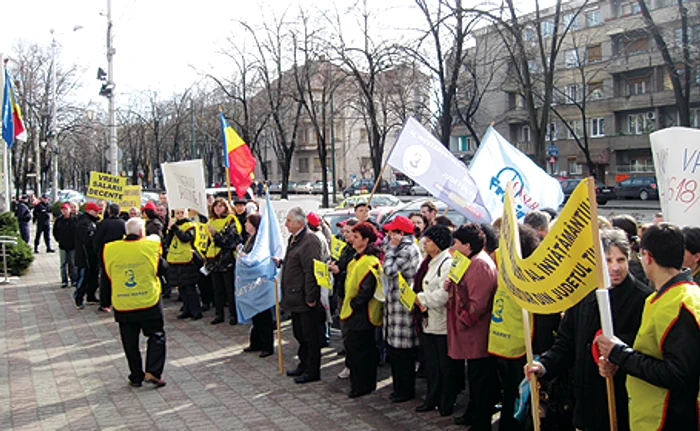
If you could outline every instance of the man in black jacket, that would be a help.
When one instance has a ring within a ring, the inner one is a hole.
[[[29,245],[30,239],[30,235],[29,224],[32,218],[30,210],[28,206],[28,195],[23,195],[17,205],[17,208],[15,212],[15,215],[18,221],[20,234],[22,239]]]
[[[34,244],[34,252],[39,253],[38,248],[41,237],[43,234],[46,250],[49,254],[55,252],[55,250],[51,249],[50,238],[50,228],[51,208],[48,199],[48,195],[44,194],[41,198],[39,203],[34,208],[33,213],[33,217],[37,227]]]
[[[620,337],[607,338],[601,335],[596,340],[600,349],[600,372],[604,377],[623,372],[627,374],[627,386],[629,397],[629,419],[632,430],[662,429],[667,430],[698,430],[698,401],[700,369],[700,288],[692,280],[690,272],[682,269],[684,254],[684,239],[682,231],[676,226],[666,223],[659,223],[648,228],[641,240],[641,261],[646,274],[657,290],[645,303],[642,322],[632,347]]]
[[[101,208],[95,202],[89,202],[84,206],[85,212],[78,216],[76,225],[75,244],[76,248],[75,261],[78,272],[78,285],[74,295],[75,305],[78,310],[84,308],[83,301],[87,295],[87,303],[97,304],[98,301],[95,295],[98,284],[98,257],[94,242],[94,238],[96,230],[96,225]]]
[[[100,310],[107,312],[111,304],[111,283],[104,270],[103,259],[103,252],[105,244],[114,241],[123,239],[125,235],[125,221],[119,215],[121,210],[119,204],[113,203],[108,206],[107,217],[102,220],[97,226],[94,241],[95,249],[98,254],[98,259],[100,270]]]
[[[605,380],[599,375],[598,368],[591,353],[591,347],[597,331],[601,328],[599,310],[595,292],[592,292],[579,303],[567,311],[561,323],[553,346],[541,355],[540,362],[535,362],[530,370],[547,379],[554,378],[571,367],[573,373],[575,404],[573,416],[573,424],[576,428],[584,430],[594,430],[607,429],[609,425]],[[642,283],[636,280],[629,271],[628,263],[630,254],[630,245],[624,232],[619,229],[608,229],[601,232],[607,267],[612,285],[609,292],[615,333],[627,343],[633,342],[640,325],[645,298],[653,291]],[[614,378],[618,427],[620,431],[629,430],[627,402],[628,397],[625,387],[625,373],[620,372]]]
[[[53,228],[53,235],[59,246],[60,259],[61,287],[64,288],[68,287],[69,279],[72,285],[76,287],[78,280],[77,271],[75,265],[75,233],[77,217],[71,213],[71,207],[67,202],[61,205],[61,215],[55,220]]]

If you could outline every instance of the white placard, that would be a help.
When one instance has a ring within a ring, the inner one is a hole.
[[[201,159],[170,163],[162,163],[161,167],[168,199],[168,205],[170,209],[177,209],[188,208],[197,210],[201,214],[208,215],[206,197],[203,164]]]

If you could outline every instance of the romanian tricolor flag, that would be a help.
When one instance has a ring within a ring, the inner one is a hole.
[[[224,167],[228,168],[230,182],[234,187],[239,198],[244,198],[247,189],[251,186],[254,177],[253,173],[256,165],[256,161],[248,146],[232,127],[228,124],[222,112],[220,116],[223,144]]]
[[[11,80],[5,68],[4,75],[5,83],[4,85],[2,111],[2,137],[11,149],[15,139],[26,141],[26,134],[19,106],[16,102]]]

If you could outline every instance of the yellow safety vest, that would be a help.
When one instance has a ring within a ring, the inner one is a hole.
[[[185,264],[191,262],[193,259],[193,244],[188,242],[188,243],[183,242],[175,235],[173,235],[168,249],[167,258],[167,262],[171,264]],[[195,229],[196,227],[194,222],[190,222],[188,221],[177,227],[182,231],[185,232],[191,229]],[[196,237],[196,232],[193,232],[194,236]]]
[[[112,284],[112,303],[116,311],[133,311],[150,308],[158,303],[161,293],[161,285],[157,273],[159,261],[162,251],[160,240],[147,237],[136,240],[119,240],[105,244],[103,255],[105,271]]]
[[[242,228],[236,216],[230,213],[226,218],[214,219],[210,219],[208,223],[217,233],[222,231],[226,229],[231,222],[234,222],[236,226],[236,230],[239,234],[242,232]],[[218,254],[222,249],[214,244],[213,238],[209,243],[206,253],[206,258],[212,258],[218,255]]]
[[[354,259],[348,264],[347,271],[347,276],[345,282],[345,297],[342,306],[340,316],[341,320],[345,320],[352,316],[353,310],[350,304],[353,299],[358,295],[361,282],[368,274],[370,270],[376,279],[376,289],[381,291],[382,287],[380,274],[382,269],[380,261],[377,257],[370,255],[363,255],[358,259]],[[383,304],[374,297],[369,301],[368,308],[368,320],[375,326],[381,326],[383,322]]]
[[[489,328],[488,350],[490,354],[504,358],[511,359],[519,358],[525,355],[526,351],[526,346],[523,328],[522,313],[521,308],[513,299],[505,286],[499,282],[494,298],[491,321]]]
[[[646,300],[640,327],[633,346],[635,350],[658,359],[663,359],[662,344],[668,330],[678,317],[682,307],[686,308],[695,318],[700,328],[700,290],[695,283],[681,282],[670,287],[660,295],[650,295]],[[657,430],[662,428],[666,418],[667,410],[667,404],[670,393],[668,389],[656,386],[632,375],[628,375],[626,385],[629,396],[629,405],[630,427],[631,431],[642,430]]]

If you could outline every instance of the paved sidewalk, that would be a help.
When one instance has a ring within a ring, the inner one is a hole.
[[[165,300],[167,359],[164,377],[168,386],[157,390],[151,387],[133,388],[127,386],[128,369],[112,314],[98,312],[96,304],[76,311],[71,298],[73,288],[60,289],[57,254],[46,254],[42,245],[29,273],[0,288],[0,428],[19,430],[226,430],[405,430],[464,429],[453,425],[453,417],[441,418],[437,412],[414,414],[420,399],[396,405],[387,400],[391,387],[388,365],[381,367],[379,388],[376,393],[357,399],[348,399],[349,382],[338,380],[336,376],[343,366],[343,359],[335,354],[341,337],[333,337],[332,348],[323,349],[322,382],[296,385],[291,378],[279,375],[277,355],[262,359],[255,354],[241,352],[248,342],[249,325],[210,325],[212,310],[199,321],[176,320],[180,302]],[[285,369],[294,368],[296,346],[289,321],[285,321],[282,328]],[[425,380],[419,380],[418,395],[425,394]],[[463,401],[455,411],[463,412]]]

